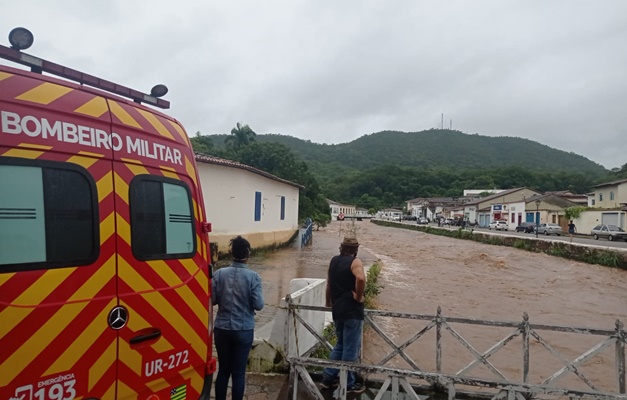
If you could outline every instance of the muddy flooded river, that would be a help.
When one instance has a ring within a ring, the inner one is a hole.
[[[576,262],[543,254],[426,234],[414,231],[380,226],[364,221],[355,223],[360,244],[359,256],[367,266],[380,259],[383,265],[379,280],[383,287],[377,301],[379,310],[435,315],[438,305],[444,316],[520,322],[524,312],[528,313],[530,323],[599,328],[613,331],[617,318],[627,323],[627,271]],[[266,309],[259,315],[262,320],[270,318],[274,308],[288,291],[290,280],[298,277],[325,278],[329,259],[338,253],[338,246],[350,223],[344,222],[340,233],[340,222],[334,221],[327,227],[314,232],[313,245],[302,249],[292,247],[255,257],[251,261],[251,267],[259,272],[263,280]],[[616,390],[615,346],[611,345],[600,354],[583,363],[578,369],[600,390]],[[571,361],[606,338],[601,336],[582,335],[537,331],[539,335],[567,360]],[[516,328],[501,328],[451,324],[451,328],[461,335],[480,353],[484,353],[495,344],[513,332]],[[536,339],[531,339],[529,382],[540,383],[565,365]],[[519,336],[488,359],[506,378],[520,380],[522,376],[522,342]],[[443,328],[443,372],[456,373],[474,360],[474,356]],[[435,371],[435,333],[433,329],[406,349],[406,353],[422,370]],[[398,346],[426,326],[428,322],[377,317],[376,321]],[[365,332],[363,360],[374,363],[379,361],[392,349],[371,329]],[[573,388],[584,389],[589,388],[571,372],[560,380]],[[478,366],[467,375],[488,378],[498,378],[488,367]],[[408,368],[408,363],[397,355],[388,365]]]

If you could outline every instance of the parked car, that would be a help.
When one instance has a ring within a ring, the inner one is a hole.
[[[520,224],[515,228],[516,232],[533,233],[535,229],[536,225],[535,223],[531,222],[523,222]]]
[[[498,220],[499,221],[494,221],[489,224],[489,229],[502,230],[503,230],[507,231],[509,226],[507,222]]]
[[[545,223],[538,225],[537,228],[536,227],[538,234],[550,235],[553,234],[559,236],[563,233],[564,233],[561,226],[557,224],[553,223]]]
[[[609,225],[604,224],[595,226],[592,230],[591,233],[594,239],[597,240],[601,237],[606,238],[610,241],[618,240],[623,239],[621,240],[627,241],[627,232],[620,227],[613,225]]]
[[[425,225],[429,223],[428,219],[423,217],[419,218],[418,217],[417,224]]]

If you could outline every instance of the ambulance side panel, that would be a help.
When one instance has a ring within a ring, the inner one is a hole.
[[[208,260],[206,234],[201,234],[202,211],[195,162],[186,134],[176,122],[132,103],[108,100],[112,115],[112,129],[122,140],[123,146],[114,152],[114,181],[117,235],[118,294],[121,306],[128,310],[128,324],[120,330],[117,399],[146,399],[154,395],[160,398],[198,398],[203,387],[211,345],[208,329],[209,309],[209,279],[207,269]]]
[[[215,360],[211,355],[211,333],[209,329],[209,305],[208,240],[200,226],[205,217],[194,157],[186,133],[177,122],[153,110],[92,89],[6,67],[0,66],[0,249],[0,399],[43,400],[159,398],[198,398],[207,375],[215,371]]]
[[[117,304],[116,245],[112,161],[112,152],[105,139],[111,123],[106,100],[99,95],[81,90],[78,86],[1,66],[0,73],[0,295],[0,399],[45,400],[70,400],[81,397],[114,398],[116,391],[116,367],[117,333],[108,326],[108,314]]]

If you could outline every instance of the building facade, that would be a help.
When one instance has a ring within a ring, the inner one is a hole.
[[[298,231],[299,190],[301,186],[252,167],[237,162],[204,155],[196,155],[198,170],[203,191],[203,196],[206,212],[206,220],[212,224],[212,231],[209,235],[211,244],[218,246],[218,252],[223,255],[229,252],[229,240],[238,235],[244,236],[254,248],[278,246],[288,242]]]

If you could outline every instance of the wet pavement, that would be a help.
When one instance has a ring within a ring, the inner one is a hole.
[[[264,374],[248,373],[247,378],[246,391],[244,396],[244,400],[287,400],[288,390],[288,375],[284,374]],[[227,395],[227,399],[231,398],[230,389]],[[212,389],[211,399],[215,399]]]

